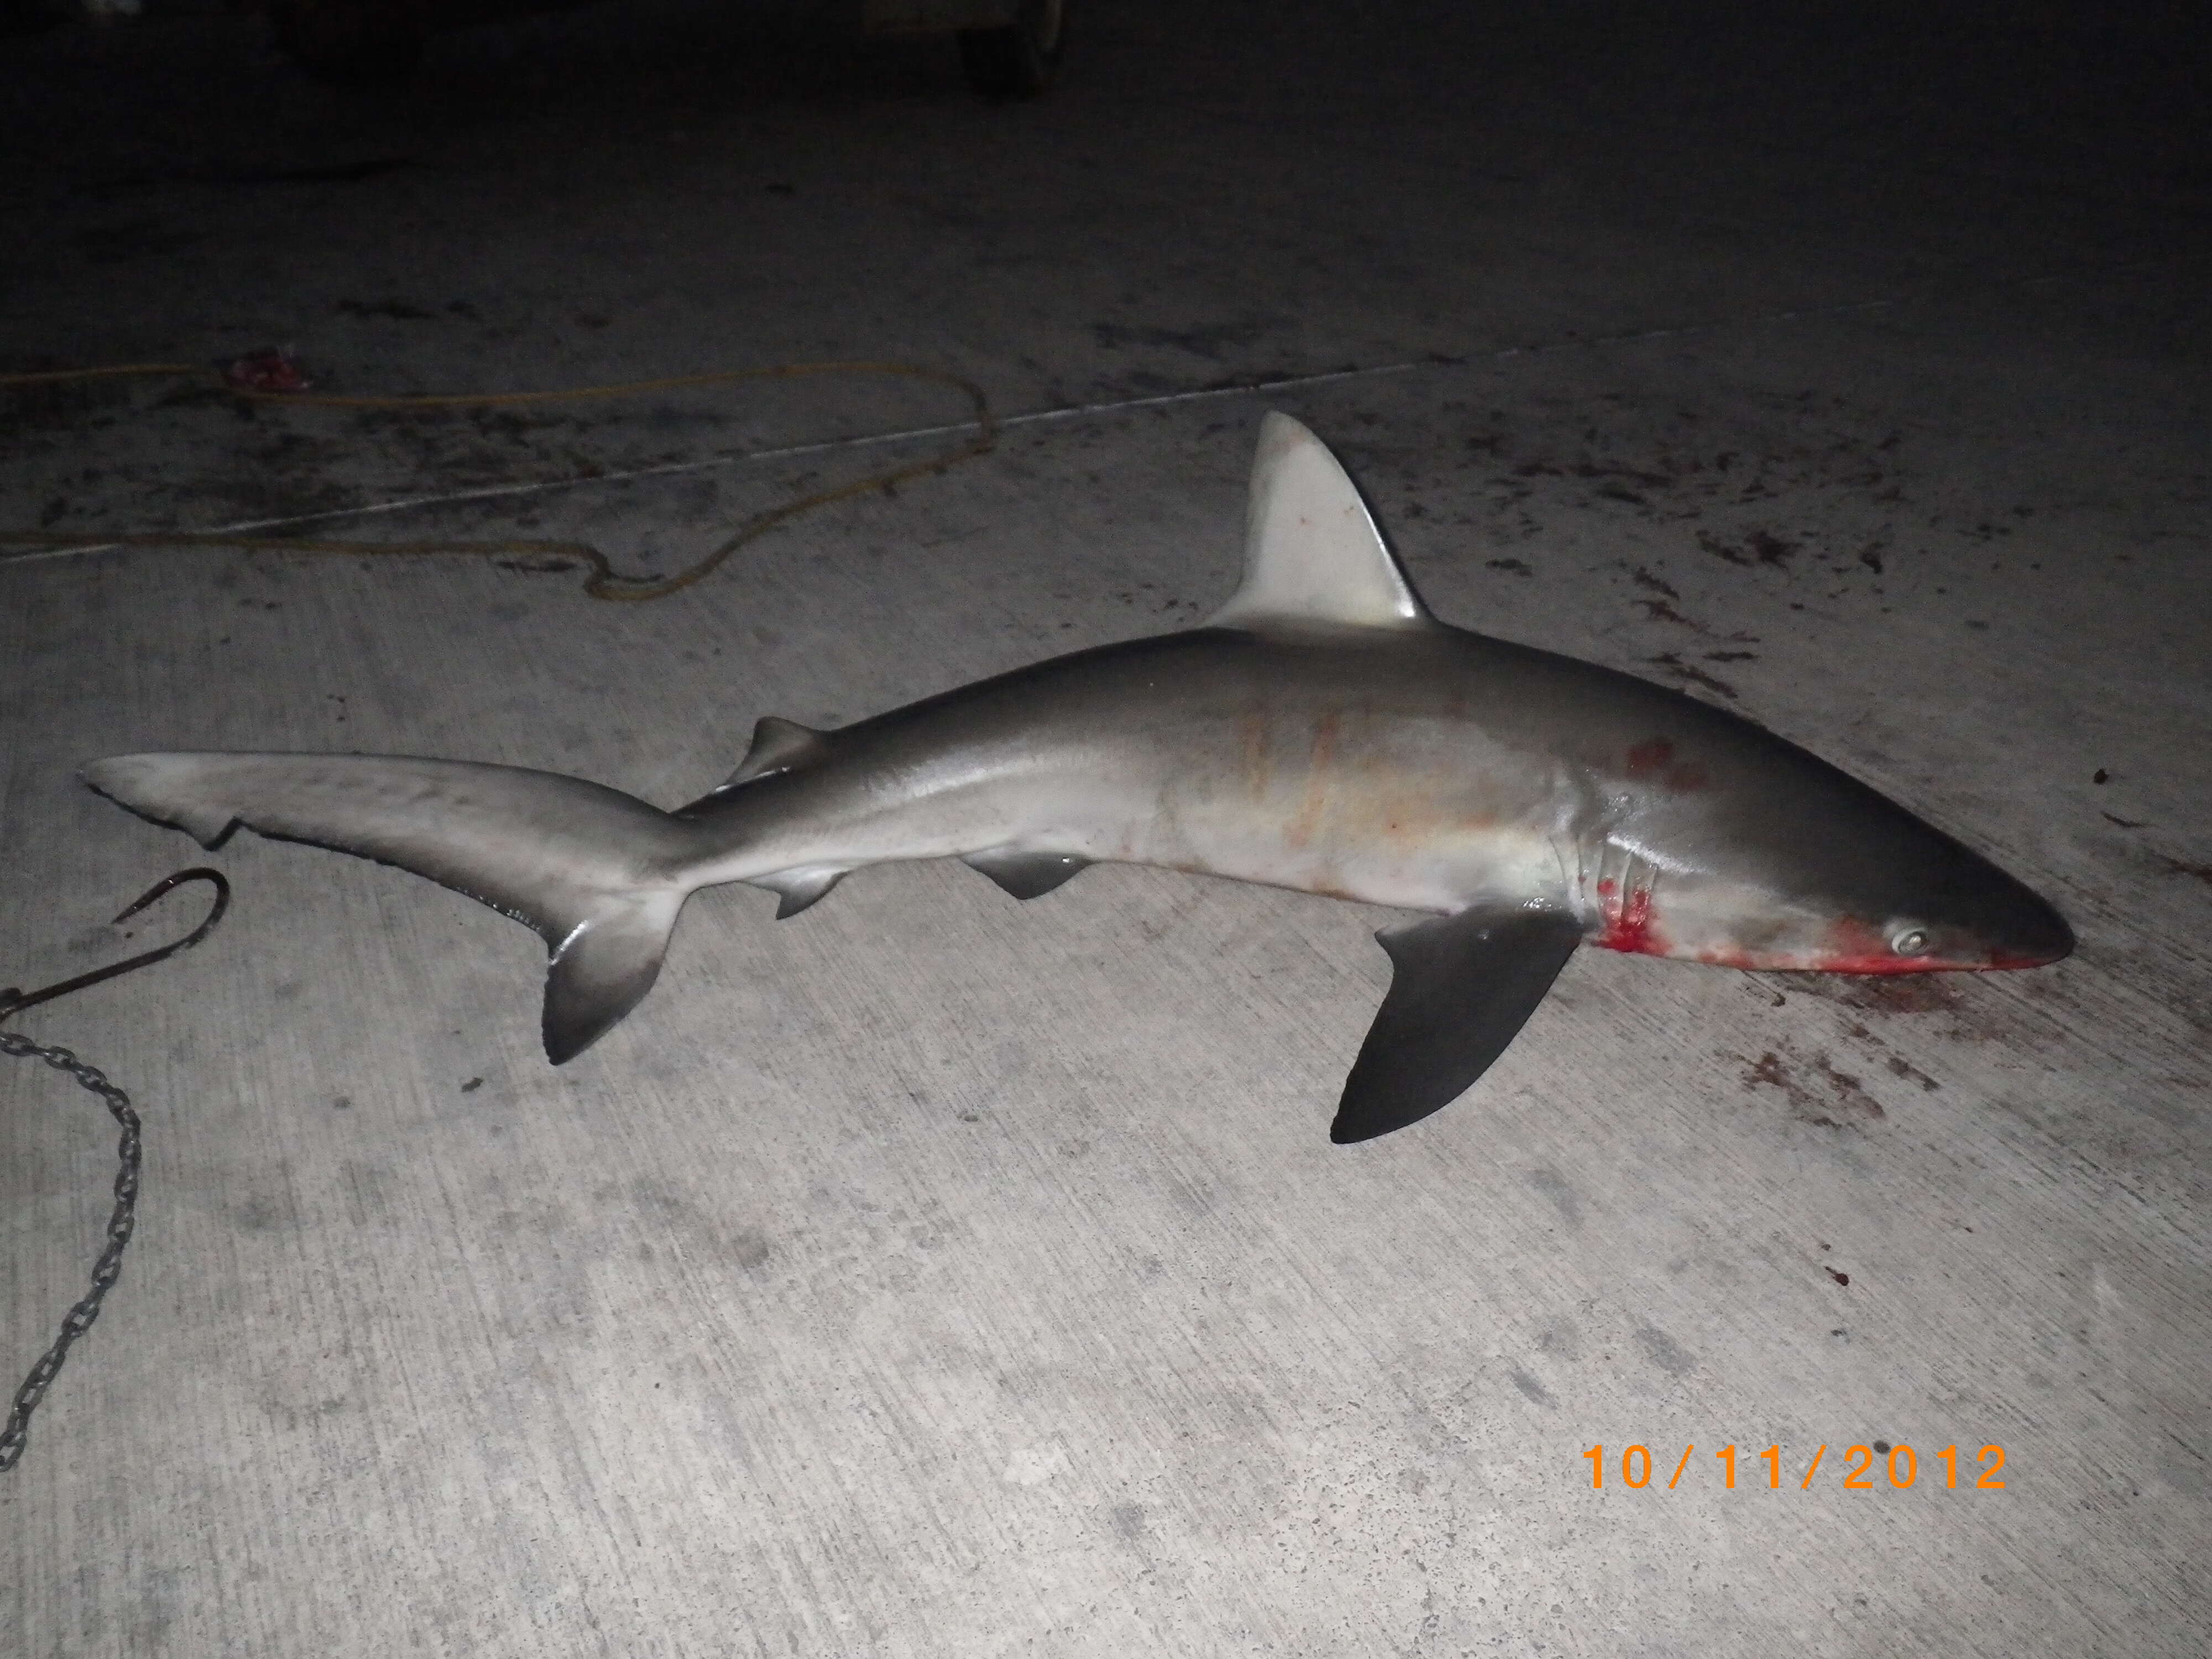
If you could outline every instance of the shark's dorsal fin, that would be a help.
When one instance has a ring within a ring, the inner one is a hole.
[[[827,734],[789,720],[770,715],[759,719],[745,756],[722,787],[728,788],[768,775],[803,766],[827,748]]]
[[[1263,418],[1249,492],[1243,578],[1237,592],[1211,620],[1211,625],[1259,629],[1275,623],[1417,629],[1436,625],[1383,540],[1361,496],[1337,459],[1304,423],[1273,410]]]

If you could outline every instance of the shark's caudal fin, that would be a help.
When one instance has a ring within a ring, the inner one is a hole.
[[[1291,417],[1272,410],[1263,419],[1249,489],[1244,574],[1237,592],[1210,621],[1215,626],[1262,629],[1272,623],[1414,629],[1437,626],[1384,541],[1356,487],[1334,456],[1308,428]]]
[[[568,776],[494,765],[398,757],[265,754],[161,753],[110,757],[87,767],[82,777],[94,788],[145,817],[183,829],[212,848],[240,823],[265,836],[327,847],[402,867],[462,892],[532,927],[550,949],[543,1022],[545,1051],[556,1065],[575,1055],[621,1019],[651,988],[688,889],[682,873],[697,856],[705,833],[621,792]]]

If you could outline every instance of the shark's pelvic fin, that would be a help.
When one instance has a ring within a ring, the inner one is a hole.
[[[1384,542],[1359,493],[1335,457],[1301,422],[1272,410],[1263,419],[1250,486],[1243,578],[1237,592],[1210,621],[1213,626],[1263,629],[1273,623],[1413,629],[1437,625]]]
[[[710,842],[707,835],[625,793],[575,778],[502,766],[399,757],[169,752],[113,757],[91,764],[82,775],[93,787],[147,818],[179,826],[213,847],[240,823],[265,836],[327,847],[404,868],[469,896],[532,927],[550,947],[543,1024],[546,1051],[556,1065],[574,1056],[621,1019],[651,988],[688,887],[683,872]]]
[[[771,715],[758,719],[746,754],[721,788],[726,789],[771,774],[797,769],[811,763],[828,750],[827,733],[783,718]]]
[[[1023,852],[1003,848],[965,854],[963,861],[986,876],[1017,900],[1026,901],[1054,890],[1092,862],[1077,855]]]
[[[1405,1127],[1448,1104],[1473,1084],[1504,1049],[1544,997],[1582,937],[1582,923],[1563,909],[1473,908],[1448,916],[1383,930],[1376,935],[1395,963],[1393,981],[1346,1082],[1330,1139],[1338,1145],[1360,1141]]]

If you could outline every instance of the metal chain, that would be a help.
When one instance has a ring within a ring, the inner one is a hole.
[[[104,1297],[119,1278],[121,1258],[133,1232],[141,1169],[141,1122],[127,1095],[99,1071],[64,1048],[44,1046],[15,1033],[0,1030],[0,1053],[16,1057],[34,1057],[70,1075],[82,1088],[101,1098],[121,1130],[118,1146],[118,1167],[113,1187],[115,1203],[106,1230],[106,1242],[92,1272],[90,1290],[65,1315],[56,1340],[33,1365],[16,1393],[0,1436],[0,1474],[14,1468],[27,1445],[29,1419],[60,1370],[70,1348],[96,1321]]]

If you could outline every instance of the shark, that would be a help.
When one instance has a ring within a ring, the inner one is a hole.
[[[1035,900],[1101,861],[1164,866],[1418,913],[1376,934],[1393,966],[1389,989],[1344,1084],[1330,1138],[1360,1142],[1419,1121],[1468,1091],[1512,1041],[1582,945],[1736,969],[1873,975],[2033,968],[2067,956],[2074,936],[2054,907],[1986,858],[1838,768],[1748,720],[1629,673],[1444,623],[1421,600],[1343,465],[1305,425],[1273,411],[1264,416],[1250,483],[1242,583],[1203,626],[1062,654],[829,731],[766,716],[727,781],[672,811],[572,775],[461,760],[345,754],[155,752],[99,759],[81,775],[94,791],[214,848],[240,827],[398,866],[486,903],[537,930],[550,947],[541,1030],[552,1064],[580,1054],[647,995],[689,895],[716,884],[746,883],[777,894],[779,919],[805,911],[854,869],[890,860],[960,858],[1018,901]]]

